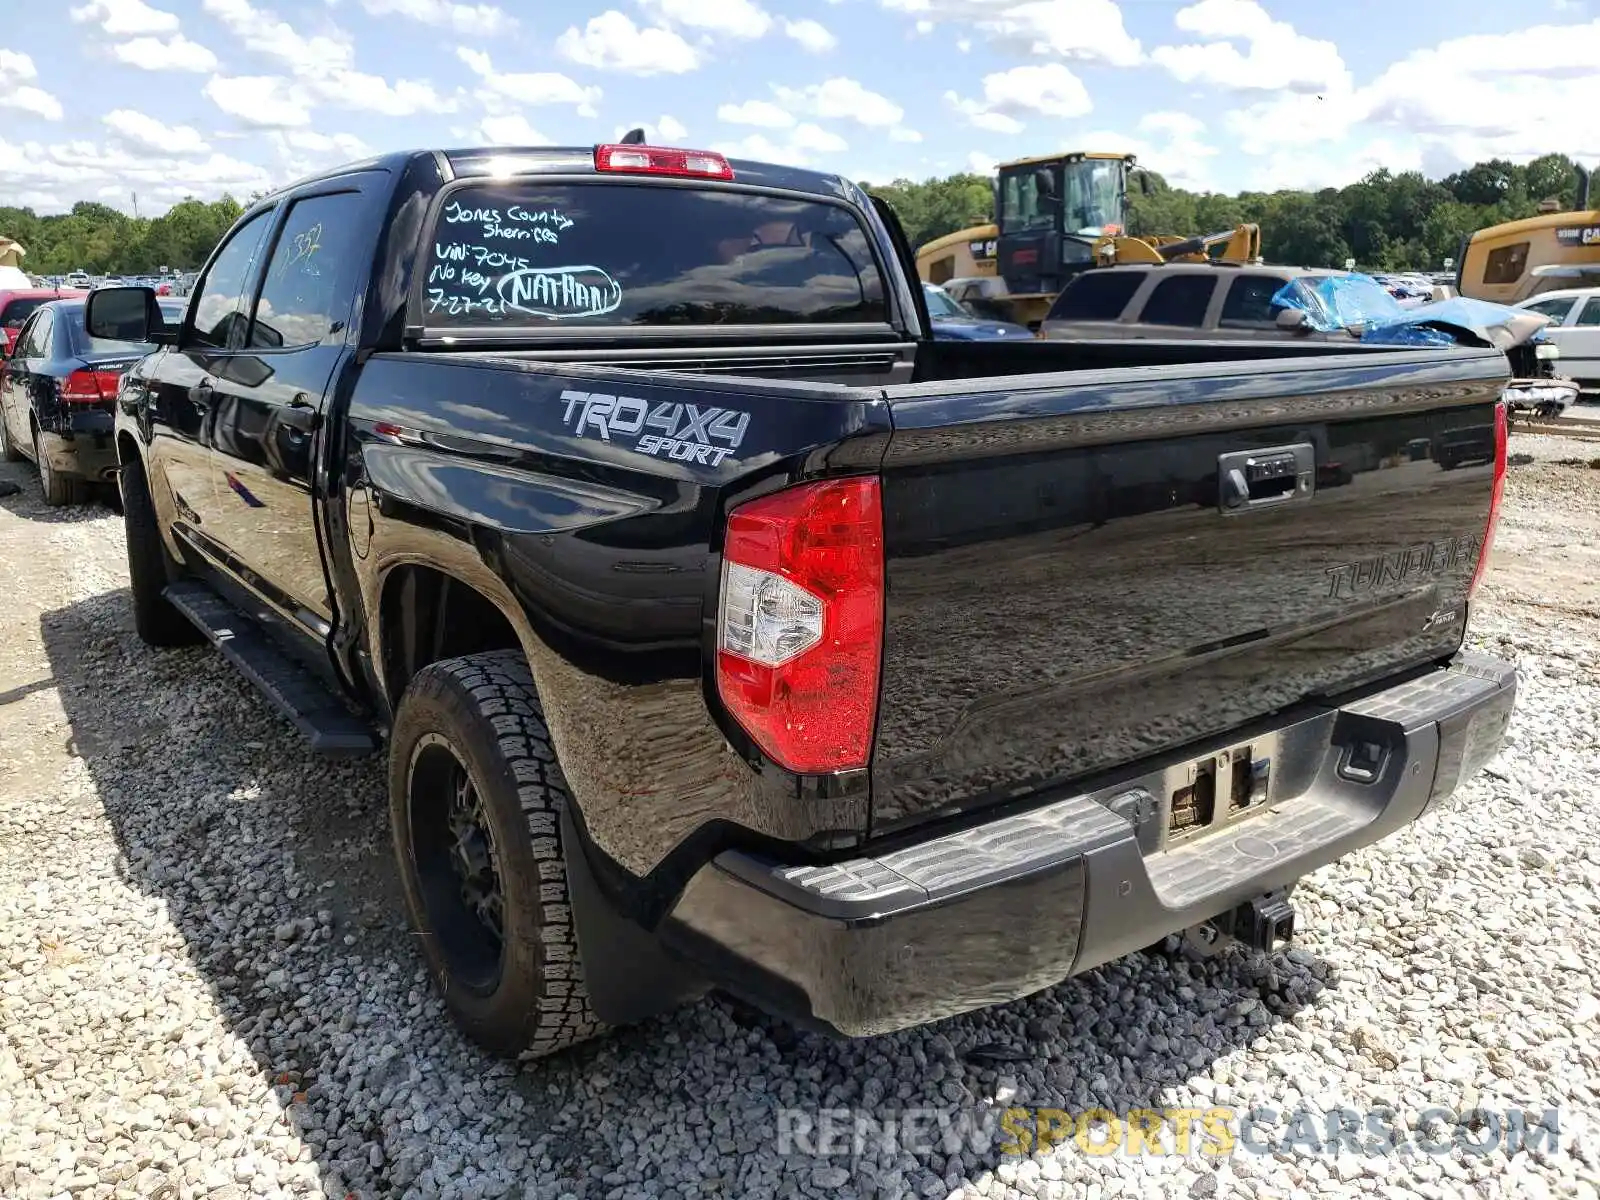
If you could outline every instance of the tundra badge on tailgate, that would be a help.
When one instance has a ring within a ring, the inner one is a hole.
[[[566,402],[563,423],[580,436],[597,436],[604,441],[632,441],[633,448],[644,454],[716,467],[741,445],[751,420],[749,413],[692,403],[660,402],[652,406],[641,398],[564,389],[560,398]]]

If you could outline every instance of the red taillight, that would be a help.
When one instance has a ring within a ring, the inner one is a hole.
[[[1508,417],[1506,404],[1502,402],[1495,407],[1495,462],[1490,506],[1478,561],[1468,592],[1469,599],[1475,594],[1485,575],[1489,562],[1501,509],[1507,469],[1508,447]]]
[[[656,147],[640,145],[606,144],[595,147],[594,160],[596,170],[602,171],[732,180],[735,174],[725,157],[713,152]]]
[[[718,629],[717,684],[728,711],[772,760],[795,773],[819,774],[867,766],[876,714],[883,635],[884,561],[881,495],[877,478],[859,477],[805,484],[738,506],[730,515],[725,547]]]
[[[61,384],[59,393],[60,401],[67,403],[99,403],[104,400],[114,399],[117,393],[122,373],[121,369],[107,370],[80,369],[71,373]]]

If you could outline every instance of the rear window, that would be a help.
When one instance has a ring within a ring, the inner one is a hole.
[[[1068,321],[1108,321],[1118,319],[1147,274],[1141,271],[1097,271],[1091,270],[1077,276],[1058,297],[1046,319]]]
[[[864,230],[850,210],[829,203],[717,190],[624,184],[549,184],[522,182],[461,188],[446,200],[430,241],[422,308],[425,325],[436,328],[494,327],[540,329],[581,326],[755,325],[887,321],[885,286]]]
[[[27,318],[43,304],[51,302],[52,297],[12,298],[0,312],[0,327],[17,330],[26,322]]]

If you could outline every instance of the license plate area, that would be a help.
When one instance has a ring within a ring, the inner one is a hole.
[[[1205,834],[1268,808],[1272,797],[1274,739],[1269,738],[1227,748],[1171,769],[1166,774],[1168,801],[1164,845],[1170,846]]]

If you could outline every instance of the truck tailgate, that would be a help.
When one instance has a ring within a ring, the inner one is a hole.
[[[888,388],[894,431],[883,467],[887,597],[881,703],[873,766],[873,835],[1146,760],[1317,697],[1336,693],[1451,654],[1459,645],[1494,488],[1496,407],[1507,364],[1497,351],[1401,352],[1389,356],[1137,369]]]

